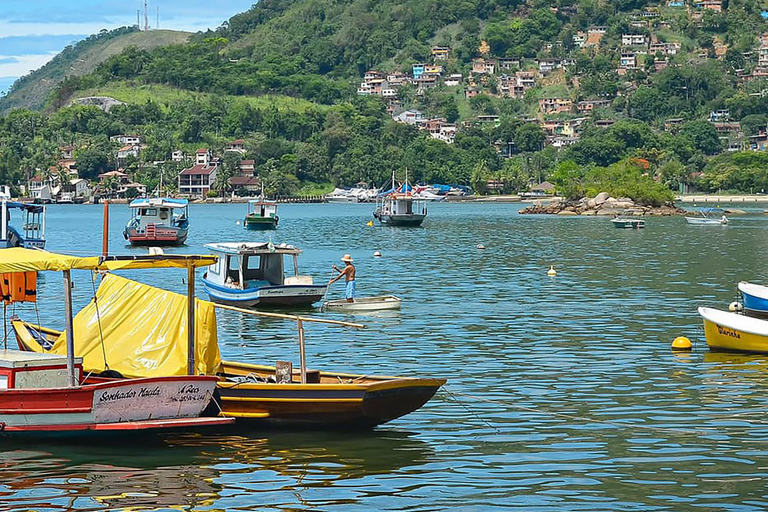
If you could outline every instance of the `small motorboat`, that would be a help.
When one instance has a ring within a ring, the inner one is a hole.
[[[698,311],[703,319],[705,337],[707,344],[711,350],[737,352],[760,353],[768,353],[768,321],[739,314],[706,307],[699,307]]]
[[[745,315],[768,319],[768,287],[744,281],[738,283],[738,287],[742,300]]]
[[[616,217],[610,220],[616,228],[631,229],[639,229],[645,227],[645,220],[643,219],[627,217]]]
[[[45,245],[45,211],[46,207],[41,204],[30,204],[10,200],[10,194],[0,192],[0,248],[18,247],[44,249]],[[11,210],[21,212],[21,223],[15,227],[11,223]]]
[[[244,219],[243,224],[244,228],[248,230],[273,230],[277,228],[279,220],[277,213],[277,203],[265,201],[262,199],[248,201],[248,211]]]
[[[349,302],[345,299],[333,300],[324,302],[322,306],[322,310],[344,312],[366,312],[384,310],[391,310],[400,309],[401,303],[401,299],[393,295],[388,295],[384,296],[378,296],[355,298],[353,302]]]
[[[727,225],[729,222],[723,210],[719,208],[701,208],[698,216],[692,217],[686,216],[685,218],[688,224],[695,225]]]

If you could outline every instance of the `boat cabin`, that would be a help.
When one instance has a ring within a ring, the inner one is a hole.
[[[249,202],[249,210],[248,215],[252,214],[258,217],[265,218],[275,218],[277,211],[277,204],[269,202],[263,202],[259,200],[253,200]]]
[[[411,195],[405,195],[393,194],[388,202],[387,200],[383,201],[381,209],[381,213],[385,215],[421,215],[426,214],[426,208],[423,203],[423,201],[416,199]]]
[[[184,221],[188,218],[188,202],[185,200],[177,200],[162,198],[151,198],[147,199],[139,199],[132,202],[129,207],[136,210],[130,226],[142,231],[150,224],[158,226],[174,226]]]
[[[63,388],[69,386],[69,379],[67,369],[67,356],[60,355],[12,350],[0,350],[0,390],[11,389]],[[82,358],[75,358],[75,370],[78,383],[83,379]]]
[[[286,244],[275,245],[271,241],[266,243],[226,243],[208,244],[204,246],[220,257],[215,264],[209,266],[204,278],[216,285],[240,289],[252,289],[267,286],[296,285],[309,285],[313,284],[311,276],[299,276],[298,261],[298,256],[302,251],[296,247]],[[292,275],[286,276],[286,268],[289,272],[292,267]]]
[[[0,203],[0,247],[20,247],[45,249],[45,205],[23,203],[9,200],[4,196]],[[20,228],[13,226],[14,219],[10,213],[15,210],[20,213]]]

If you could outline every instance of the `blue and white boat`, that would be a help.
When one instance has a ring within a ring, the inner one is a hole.
[[[302,250],[287,244],[275,244],[271,242],[235,242],[206,244],[205,247],[219,257],[217,263],[210,266],[202,278],[205,289],[213,302],[243,307],[270,306],[296,306],[309,305],[320,300],[326,293],[328,284],[315,285],[311,276],[299,275],[298,256]],[[286,276],[286,267],[293,270],[292,275]],[[285,262],[292,259],[287,266]]]
[[[744,313],[750,316],[768,318],[768,287],[743,281],[738,283],[738,289],[741,295]]]
[[[44,249],[45,245],[45,205],[25,203],[10,200],[10,196],[0,192],[0,247],[6,248],[13,247],[35,248]],[[19,221],[14,227],[12,212],[19,212]]]

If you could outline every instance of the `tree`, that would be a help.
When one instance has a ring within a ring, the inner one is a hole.
[[[546,135],[542,128],[538,124],[532,123],[526,123],[517,129],[514,136],[514,141],[518,150],[525,152],[532,152],[541,150],[545,140],[546,140]]]
[[[694,147],[709,155],[718,153],[722,148],[722,144],[720,140],[713,124],[707,121],[701,120],[697,120],[686,123],[682,128],[680,134],[688,139]]]

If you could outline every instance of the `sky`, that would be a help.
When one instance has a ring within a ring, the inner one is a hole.
[[[15,80],[42,66],[65,47],[103,29],[111,29],[137,24],[137,11],[142,10],[141,21],[143,26],[143,0],[0,0],[0,94],[6,92]],[[194,32],[210,28],[214,29],[234,15],[249,9],[257,0],[147,0],[150,28],[157,27],[159,7],[159,28],[190,31]]]

